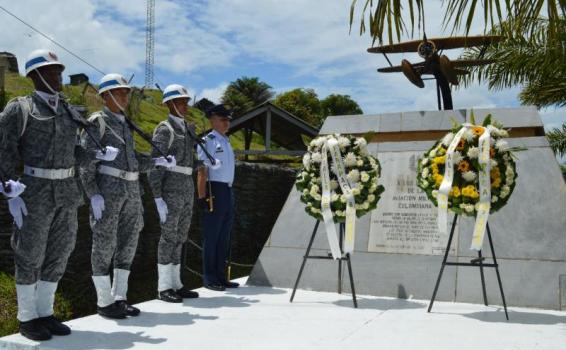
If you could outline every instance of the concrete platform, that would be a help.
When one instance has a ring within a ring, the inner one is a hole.
[[[142,316],[119,321],[106,320],[98,316],[91,316],[67,322],[73,330],[72,336],[54,338],[48,342],[37,343],[16,335],[0,338],[0,349],[21,350],[26,349],[194,349],[246,349],[400,349],[439,350],[494,349],[563,350],[566,345],[566,312],[519,308],[510,308],[510,321],[505,321],[504,312],[498,307],[486,307],[472,304],[437,302],[431,314],[426,313],[427,301],[409,300],[368,296],[359,296],[359,309],[353,309],[350,295],[298,290],[294,303],[289,303],[290,289],[245,286],[238,289],[225,292],[199,290],[202,298],[186,301],[182,304],[169,304],[156,300],[139,304]]]

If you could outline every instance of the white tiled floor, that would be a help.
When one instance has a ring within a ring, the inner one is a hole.
[[[510,308],[510,321],[506,321],[501,308],[459,303],[436,302],[432,313],[426,313],[427,301],[421,301],[359,296],[359,309],[353,309],[350,296],[299,290],[293,303],[289,303],[290,291],[285,289],[251,287],[245,286],[238,289],[225,292],[199,290],[202,298],[186,301],[182,304],[169,304],[156,300],[138,305],[143,312],[139,317],[118,321],[104,319],[98,316],[91,316],[67,322],[73,329],[72,336],[55,338],[41,344],[27,340],[17,334],[0,339],[0,349],[175,349],[205,350],[228,349],[388,349],[413,350],[417,349],[452,350],[525,349],[566,350],[566,312],[518,308]]]

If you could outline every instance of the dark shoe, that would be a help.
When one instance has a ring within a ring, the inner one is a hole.
[[[238,288],[240,286],[239,283],[235,282],[227,281],[222,284],[226,287],[224,288]]]
[[[128,316],[137,316],[140,314],[140,310],[137,308],[128,304],[127,301],[123,300],[120,300],[115,302],[125,313]]]
[[[123,308],[119,306],[115,303],[114,303],[104,307],[97,307],[97,313],[101,316],[108,318],[115,319],[123,319],[127,316]]]
[[[19,330],[21,335],[29,339],[37,341],[43,341],[48,340],[52,338],[50,331],[37,319],[28,321],[24,322],[20,322]]]
[[[173,289],[169,289],[164,291],[159,292],[159,299],[166,302],[173,303],[181,303],[182,301],[182,297],[176,293]]]
[[[184,287],[182,287],[182,288],[175,291],[177,295],[183,299],[198,298],[199,296],[198,292],[193,291],[188,289]]]
[[[210,290],[217,291],[225,291],[225,289],[224,285],[218,284],[206,284],[208,285],[204,285],[204,287]]]
[[[38,319],[39,322],[53,335],[61,336],[65,336],[71,334],[71,330],[68,326],[64,324],[52,315],[51,316],[43,317]]]

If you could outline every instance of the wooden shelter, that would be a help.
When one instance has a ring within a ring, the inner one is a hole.
[[[232,134],[240,130],[244,130],[245,140],[245,150],[235,150],[235,154],[246,155],[288,155],[299,156],[305,153],[307,148],[303,140],[304,136],[314,139],[318,134],[319,130],[306,122],[283,109],[268,101],[248,111],[243,115],[232,121],[228,134]],[[253,132],[263,135],[265,148],[261,150],[250,150]],[[285,149],[271,150],[272,142]]]

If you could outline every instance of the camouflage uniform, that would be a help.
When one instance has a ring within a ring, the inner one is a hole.
[[[36,298],[44,298],[43,307],[37,307],[38,317],[52,316],[53,299],[57,283],[65,272],[67,261],[75,245],[77,226],[77,209],[83,202],[79,184],[74,174],[76,165],[85,165],[94,159],[94,152],[88,153],[79,146],[78,127],[72,119],[73,117],[63,105],[67,102],[59,101],[56,112],[41,98],[35,92],[34,94],[11,101],[0,115],[0,162],[7,177],[16,178],[16,169],[21,161],[27,167],[46,169],[63,169],[64,178],[54,180],[31,176],[24,173],[21,182],[27,186],[26,190],[21,196],[27,207],[28,215],[24,217],[23,226],[19,230],[15,224],[12,242],[15,258],[15,275],[17,287],[26,286],[30,288],[37,288]],[[26,321],[35,317],[35,315],[25,315],[18,314],[19,321]],[[21,104],[29,108],[26,119]],[[26,304],[34,301],[27,299]]]
[[[192,175],[176,172],[175,168],[167,169],[160,167],[150,172],[149,180],[154,197],[161,198],[167,203],[168,213],[165,223],[161,223],[161,235],[158,248],[158,265],[172,265],[173,288],[179,290],[182,286],[179,274],[183,244],[187,241],[193,211],[194,195],[194,184]],[[175,121],[173,117],[169,116],[168,120],[159,124],[154,133],[153,140],[163,152],[175,156],[177,163],[177,167],[194,168],[194,142],[188,133],[187,128],[194,130],[194,126],[190,126],[179,118]],[[155,150],[153,155],[157,156]]]
[[[141,198],[142,192],[140,183],[137,179],[132,181],[100,173],[101,166],[109,167],[128,172],[148,172],[153,166],[153,160],[147,155],[143,155],[135,151],[133,135],[126,122],[121,120],[106,108],[102,111],[94,114],[89,119],[96,127],[95,135],[101,136],[100,125],[106,126],[102,132],[101,143],[106,146],[112,146],[118,148],[120,152],[114,161],[98,161],[80,169],[80,174],[86,193],[89,198],[97,194],[104,198],[105,209],[100,220],[95,220],[91,208],[90,223],[93,234],[93,240],[91,260],[93,276],[108,276],[113,261],[114,269],[114,280],[112,294],[115,300],[126,300],[129,271],[136,251],[139,234],[143,226],[143,208]],[[93,150],[96,145],[88,138],[83,138],[87,150]],[[101,303],[99,294],[99,307],[107,306],[108,302]],[[95,115],[105,120],[103,121],[92,117]]]

